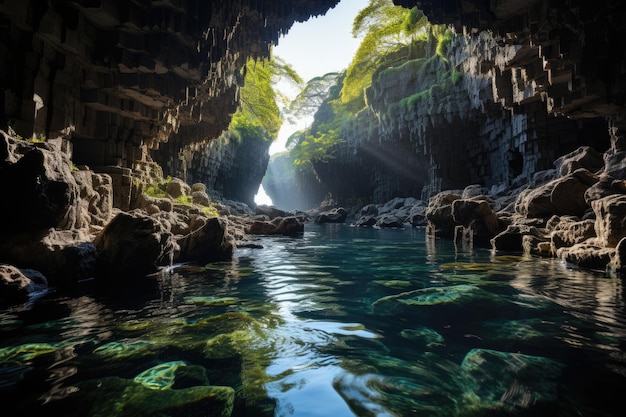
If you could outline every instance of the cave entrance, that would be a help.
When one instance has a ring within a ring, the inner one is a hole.
[[[332,72],[339,72],[348,68],[361,40],[352,36],[352,27],[354,19],[360,11],[369,4],[369,0],[341,0],[338,5],[328,11],[325,15],[313,17],[306,21],[295,23],[286,35],[278,40],[278,44],[274,49],[273,54],[291,65],[305,82]],[[288,138],[296,132],[307,128],[312,122],[312,116],[307,116],[291,122],[284,121],[275,140],[269,149],[270,157],[285,151]],[[294,99],[300,91],[287,82],[280,82],[276,87],[290,99]],[[255,203],[269,205],[274,203],[261,184],[255,198]]]

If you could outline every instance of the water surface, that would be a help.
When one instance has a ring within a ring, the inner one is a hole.
[[[307,224],[304,237],[264,237],[259,240],[263,248],[239,248],[232,262],[202,266],[180,265],[152,280],[154,287],[143,294],[110,299],[93,294],[71,297],[51,294],[28,305],[0,313],[0,402],[10,416],[27,416],[56,412],[64,416],[213,415],[256,416],[618,416],[626,386],[626,317],[623,282],[619,277],[568,268],[557,260],[497,254],[487,250],[457,247],[450,241],[426,239],[423,229],[385,230]]]

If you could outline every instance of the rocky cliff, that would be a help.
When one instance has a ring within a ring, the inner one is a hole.
[[[482,72],[489,73],[493,84],[494,99],[517,113],[523,112],[527,105],[540,101],[550,114],[562,114],[574,118],[605,117],[609,120],[611,127],[624,128],[624,101],[626,89],[625,43],[626,35],[626,4],[609,0],[592,1],[578,0],[478,0],[471,1],[451,0],[438,1],[426,0],[394,0],[395,4],[410,7],[417,6],[425,12],[431,22],[448,24],[460,31],[464,28],[473,33],[485,30],[494,33],[500,44],[515,46],[515,53],[498,68],[487,65]]]
[[[339,0],[312,0],[284,1],[247,0],[217,1],[185,0],[152,1],[148,0],[84,0],[76,1],[2,0],[0,4],[0,66],[0,130],[12,129],[21,137],[65,138],[76,164],[87,164],[95,169],[107,166],[134,169],[137,162],[145,161],[149,150],[157,149],[164,142],[170,143],[163,158],[177,158],[181,147],[217,137],[226,129],[238,103],[238,93],[243,81],[242,65],[251,57],[268,57],[270,46],[296,22],[321,14],[337,4]],[[115,202],[118,207],[127,208],[131,191],[120,192],[120,187],[129,185],[129,171],[105,168],[117,184]]]
[[[461,189],[470,184],[499,187],[514,186],[530,181],[535,172],[552,168],[556,159],[582,145],[589,145],[602,152],[612,148],[622,135],[626,85],[624,5],[613,2],[553,1],[421,1],[395,0],[396,4],[408,7],[419,6],[433,23],[446,23],[457,33],[442,56],[425,59],[406,57],[379,69],[367,93],[368,108],[344,130],[345,142],[336,149],[336,158],[329,163],[317,163],[315,169],[325,186],[342,204],[351,205],[363,200],[380,203],[397,196],[416,196],[425,199],[445,189]]]

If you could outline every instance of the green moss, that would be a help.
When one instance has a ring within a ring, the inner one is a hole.
[[[193,199],[191,196],[187,196],[183,195],[178,197],[177,198],[173,200],[178,203],[185,204],[193,204]]]
[[[215,207],[211,206],[209,207],[203,207],[202,212],[209,217],[219,217],[219,213]]]
[[[174,385],[177,368],[188,365],[183,361],[174,361],[160,364],[144,371],[135,377],[134,381],[141,384],[147,388],[155,390],[164,390],[169,389]]]

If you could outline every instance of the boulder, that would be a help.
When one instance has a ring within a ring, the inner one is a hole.
[[[313,220],[317,223],[342,223],[346,221],[347,217],[347,212],[344,208],[340,207],[341,208],[335,208],[321,213]]]
[[[587,189],[584,195],[586,203],[590,206],[592,201],[597,200],[610,195],[617,194],[626,194],[626,189],[624,189],[624,181],[615,180],[611,177],[605,176],[601,176],[598,182],[593,185]]]
[[[304,225],[296,216],[290,216],[286,217],[277,217],[270,221],[255,220],[245,228],[246,233],[254,235],[279,235],[294,236],[304,233]]]
[[[389,213],[393,211],[401,208],[405,206],[405,199],[400,197],[397,197],[393,199],[384,204],[383,206],[378,209],[378,214],[382,214]]]
[[[567,214],[582,216],[589,207],[585,199],[585,193],[587,189],[598,181],[598,178],[584,169],[580,169],[575,172],[559,178],[536,188],[525,190],[518,195],[515,206],[515,212],[528,218],[537,217],[546,217],[556,214],[562,215]]]
[[[191,195],[191,187],[182,180],[178,178],[172,178],[171,182],[167,182],[166,191],[168,195],[175,199],[183,196],[187,196]]]
[[[120,212],[102,231],[95,239],[94,243],[97,251],[96,272],[96,279],[102,283],[109,284],[114,284],[129,278],[139,278],[157,271],[160,266],[171,265],[179,249],[172,233],[166,230],[162,224],[156,219],[138,211]]]
[[[376,216],[379,214],[379,210],[375,204],[369,204],[365,206],[360,210],[360,215],[363,216]]]
[[[579,169],[574,172],[554,181],[554,186],[550,196],[550,200],[555,209],[555,214],[568,214],[582,216],[589,207],[585,199],[585,193],[587,189],[598,181],[598,178],[585,169]]]
[[[583,168],[594,173],[600,170],[604,167],[604,163],[603,156],[596,151],[595,149],[588,146],[583,146],[570,153],[562,156],[555,161],[555,165],[558,177],[562,177],[568,175],[581,168]]]
[[[615,252],[615,249],[600,246],[600,243],[595,239],[589,239],[588,241],[574,245],[570,247],[564,247],[557,250],[556,254],[558,258],[582,268],[603,271],[605,271],[609,265]]]
[[[195,183],[191,185],[191,191],[192,193],[198,191],[207,193],[206,192],[206,185],[202,183]]]
[[[362,215],[354,224],[354,226],[361,227],[372,227],[376,225],[377,221],[376,217],[369,215]]]
[[[104,226],[112,218],[113,208],[113,194],[112,179],[110,175],[106,174],[98,174],[86,169],[71,172],[77,184],[79,189],[81,212],[83,226],[89,224],[93,225]]]
[[[522,246],[524,254],[527,254],[547,257],[552,255],[551,245],[549,237],[539,237],[535,235],[522,235]]]
[[[66,155],[44,144],[32,144],[3,135],[0,139],[0,148],[4,149],[2,153],[7,155],[4,162],[0,167],[0,182],[3,186],[3,195],[8,199],[4,201],[4,215],[0,217],[0,229],[4,232],[35,232],[50,228],[67,229],[87,226],[80,215],[81,211],[79,203],[79,189],[71,171],[71,163]]]
[[[154,206],[158,207],[161,211],[171,212],[173,209],[173,202],[169,198],[161,197],[154,197],[146,195],[145,193],[141,193],[138,197],[136,203],[136,208],[147,210],[149,206]]]
[[[255,215],[263,215],[270,219],[273,219],[277,217],[289,217],[288,213],[273,206],[263,205],[258,205],[255,209]]]
[[[21,268],[37,269],[44,275],[52,286],[72,288],[82,279],[92,278],[94,274],[96,257],[96,249],[92,242],[92,238],[85,229],[77,230],[62,230],[50,229],[39,233],[23,233],[11,235],[11,239],[5,242],[0,242],[0,262],[9,263]]]
[[[211,205],[211,201],[208,195],[205,191],[192,191],[191,195],[193,203],[208,207]]]
[[[598,238],[602,244],[602,246],[614,248],[622,238],[626,237],[626,195],[620,194],[608,196],[597,200],[592,201],[592,207],[596,216],[595,225],[595,231]]]
[[[180,238],[177,242],[180,247],[180,252],[176,259],[179,262],[194,262],[203,263],[227,260],[231,259],[235,248],[235,239],[228,232],[229,221],[225,218],[207,218],[205,224],[192,232]]]
[[[481,186],[482,185],[476,184],[472,184],[474,185],[469,185],[463,189],[462,195],[461,195],[463,199],[469,199],[473,197],[488,195],[490,192],[489,188]]]
[[[589,220],[576,221],[563,219],[555,228],[555,229],[551,234],[551,252],[556,253],[559,248],[572,246],[576,244],[584,242],[588,239],[596,236],[595,229],[595,221]]]
[[[495,236],[490,240],[493,250],[500,251],[512,251],[519,252],[523,251],[523,245],[522,239],[523,235],[522,228],[517,225],[509,225],[506,229]]]
[[[626,180],[626,151],[622,150],[608,150],[604,155],[604,163],[605,165],[602,174],[610,177],[615,179]]]
[[[426,215],[425,214],[426,210],[426,206],[420,201],[411,207],[408,216],[408,221],[411,225],[415,227],[420,226],[425,226],[427,223]]]
[[[461,195],[442,192],[432,197],[429,201],[428,206],[425,212],[428,227],[427,232],[430,234],[451,239],[454,237],[454,232],[455,228],[458,224],[454,221],[452,214],[452,203],[457,200],[461,199]]]
[[[375,226],[382,228],[403,228],[404,226],[403,220],[391,213],[389,214],[385,214],[381,216],[376,222]]]
[[[0,301],[4,303],[20,302],[26,299],[32,294],[47,289],[47,281],[43,275],[37,271],[31,270],[21,270],[11,265],[4,264],[0,264]]]
[[[452,202],[452,217],[454,222],[472,230],[474,238],[488,240],[494,236],[502,230],[499,220],[488,202],[484,200],[463,199],[459,199]]]

